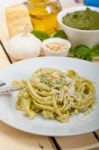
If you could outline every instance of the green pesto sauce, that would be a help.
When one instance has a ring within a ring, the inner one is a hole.
[[[82,30],[99,30],[99,13],[88,8],[87,9],[82,11],[78,11],[71,13],[66,14],[63,18],[63,23],[68,26],[74,28]]]

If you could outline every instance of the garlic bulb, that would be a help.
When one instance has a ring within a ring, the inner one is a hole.
[[[19,34],[15,36],[10,39],[9,38],[8,44],[9,50],[8,52],[13,59],[18,60],[29,58],[36,57],[40,55],[41,45],[42,44],[41,41],[32,34],[30,33],[25,33],[27,34],[20,33],[22,34]]]

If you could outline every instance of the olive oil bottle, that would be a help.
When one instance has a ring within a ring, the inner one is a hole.
[[[48,32],[46,33],[50,34],[54,33],[56,29],[58,29],[57,15],[58,13],[61,9],[60,3],[56,0],[29,0],[29,11],[31,18],[32,23],[35,30],[38,30]]]

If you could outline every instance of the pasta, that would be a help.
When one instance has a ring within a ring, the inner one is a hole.
[[[55,119],[61,122],[65,122],[69,121],[70,116],[77,114],[81,112],[83,113],[87,111],[91,108],[92,108],[95,103],[95,97],[96,93],[95,88],[92,82],[76,73],[74,70],[70,70],[66,73],[59,71],[61,70],[45,67],[47,68],[41,68],[35,71],[29,79],[22,81],[14,81],[14,86],[19,86],[23,88],[18,92],[17,98],[18,98],[16,105],[16,109],[23,111],[29,117],[34,118],[37,113],[41,114],[44,118],[49,119]]]

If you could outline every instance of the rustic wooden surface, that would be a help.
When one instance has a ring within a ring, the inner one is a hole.
[[[96,132],[96,133],[98,137],[99,140],[99,130],[97,131]]]
[[[8,60],[6,55],[2,49],[1,44],[0,47],[0,68],[4,68],[6,66],[10,64]]]
[[[94,148],[94,149],[97,148],[99,149],[99,143],[98,143],[96,138],[94,137],[93,133],[91,133],[87,134],[79,135],[75,136],[63,138],[61,136],[60,138],[56,138],[57,142],[58,143],[60,148],[64,150],[66,149],[69,150],[69,149],[72,150],[70,149],[75,150],[86,150]]]
[[[76,136],[64,137],[57,137],[55,138],[51,137],[47,137],[39,136],[22,132],[7,125],[0,121],[0,150],[18,150],[22,149],[27,150],[99,150],[99,130],[93,133],[90,133]],[[3,44],[2,46],[0,44],[0,69],[5,67],[11,63],[12,63],[15,61],[11,59],[8,52],[9,50],[7,46],[7,41],[9,37],[9,36],[6,23],[5,14],[4,13],[0,14],[0,40],[1,40]],[[5,52],[6,49],[6,54]],[[1,47],[3,46],[3,48]],[[5,51],[4,49],[5,47]],[[10,61],[9,59],[10,57]]]
[[[0,149],[5,150],[9,150],[7,149],[12,150],[37,150],[35,149],[40,150],[42,149],[47,150],[53,150],[54,148],[52,144],[51,145],[51,141],[50,138],[41,136],[38,136],[22,132],[21,132],[18,130],[12,128],[5,124],[1,122],[0,123]]]

